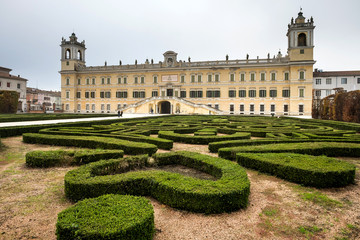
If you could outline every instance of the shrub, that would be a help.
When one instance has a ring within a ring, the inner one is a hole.
[[[337,142],[313,142],[309,143],[305,142],[306,143],[291,143],[283,144],[285,143],[273,144],[269,144],[252,146],[248,146],[228,148],[220,148],[218,151],[219,157],[232,160],[236,160],[236,153],[243,153],[247,152],[258,153],[273,153],[288,152],[315,155],[338,156],[356,157],[360,157],[360,144]]]
[[[149,240],[153,238],[154,232],[154,212],[150,201],[143,197],[130,196],[124,195],[113,195],[109,194],[97,198],[87,199],[81,201],[58,214],[58,218],[56,226],[57,240],[82,239],[112,240],[121,239],[127,240],[140,239]]]
[[[236,159],[239,164],[245,167],[254,169],[263,172],[297,183],[315,187],[342,187],[354,182],[355,176],[355,166],[344,161],[324,156],[314,156],[290,153],[236,153]]]
[[[251,134],[247,133],[236,133],[231,135],[215,136],[194,136],[175,133],[172,131],[159,131],[158,136],[160,137],[158,138],[163,138],[172,140],[176,142],[180,142],[192,144],[207,144],[211,142],[219,141],[224,140],[247,139],[249,139]]]
[[[43,168],[56,166],[69,165],[75,165],[86,164],[92,162],[98,161],[104,159],[120,158],[123,157],[124,151],[120,150],[104,150],[100,149],[92,150],[86,149],[88,150],[68,151],[61,150],[49,151],[31,151],[26,154],[26,165],[29,167],[36,167]]]
[[[18,92],[14,91],[2,91],[4,90],[0,91],[0,112],[1,114],[6,113],[15,113],[17,112],[19,96],[20,95]]]
[[[42,144],[54,145],[65,146],[71,146],[89,148],[116,149],[123,150],[125,154],[133,154],[131,155],[140,154],[147,154],[151,155],[157,151],[157,147],[155,145],[146,143],[140,143],[123,140],[112,138],[103,137],[87,136],[75,136],[53,135],[32,133],[23,134],[23,140],[25,143]]]
[[[184,176],[180,174],[156,170],[129,172],[127,171],[137,168],[147,166],[147,157],[141,156],[135,156],[122,159],[117,159],[97,162],[89,164],[68,172],[65,177],[65,194],[70,200],[77,201],[86,198],[90,198],[112,193],[120,194],[141,195],[149,195],[169,206],[194,212],[214,213],[229,212],[234,211],[247,206],[250,184],[244,169],[235,163],[222,159],[192,152],[181,151],[154,155],[155,164],[162,165],[179,164],[194,168],[211,174],[219,179],[215,181],[197,179]]]

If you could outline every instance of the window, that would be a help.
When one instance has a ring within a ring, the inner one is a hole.
[[[215,82],[219,82],[220,80],[220,75],[219,74],[215,74]]]
[[[250,112],[253,112],[254,110],[254,104],[250,104]]]
[[[180,98],[186,98],[186,90],[181,90],[180,93]]]
[[[230,98],[235,97],[236,97],[236,90],[229,90],[229,96]]]
[[[85,98],[89,98],[90,94],[89,92],[85,92]]]
[[[347,78],[341,78],[341,84],[347,84]]]
[[[272,72],[274,73],[271,73],[271,80],[274,81],[276,80],[276,73]]]
[[[95,111],[95,104],[92,104],[92,108],[91,106],[92,109],[90,110]]]
[[[304,105],[300,104],[299,107],[299,113],[303,113],[304,111]]]
[[[95,98],[95,92],[91,92],[90,95],[91,98]]]
[[[2,83],[0,80],[0,88],[2,84]]]
[[[239,90],[239,97],[241,98],[245,98],[246,96],[246,90]]]
[[[81,98],[81,92],[77,92],[76,97],[77,98]]]
[[[101,84],[105,84],[105,78],[102,78],[101,80]]]
[[[68,77],[66,80],[66,85],[70,85],[70,79]]]
[[[145,83],[145,78],[146,77],[142,76],[140,78],[140,83],[143,84]]]
[[[285,72],[284,76],[284,80],[289,80],[289,72]]]
[[[100,98],[104,98],[105,94],[103,91],[101,92],[100,93]]]
[[[299,97],[304,97],[304,90],[305,89],[301,88],[299,90]]]
[[[243,82],[245,81],[245,73],[241,73],[240,76],[240,81]]]
[[[18,90],[19,89],[21,88],[21,84],[19,82],[17,85]]]
[[[286,105],[288,104],[284,105],[284,112],[288,112],[288,105]]]
[[[229,108],[230,112],[234,112],[234,105],[232,104],[230,104],[230,110]]]
[[[304,80],[305,78],[305,72],[304,71],[300,71],[299,74],[299,78],[300,80]]]
[[[109,104],[107,104],[107,111],[110,111],[111,107],[111,105]]]
[[[183,75],[179,78],[181,79],[181,83],[185,83],[185,76]]]
[[[121,109],[121,104],[118,104],[117,107],[117,109]]]
[[[316,85],[321,85],[321,79],[316,79],[315,82]]]
[[[212,82],[212,75],[210,73],[208,76],[208,82]]]
[[[86,85],[90,85],[90,79],[88,77],[86,80]]]
[[[128,95],[127,91],[117,91],[116,94],[116,98],[127,98],[128,96]]]
[[[304,54],[304,49],[300,49],[300,54]]]
[[[81,109],[81,104],[78,104],[77,106],[77,110],[80,111]]]
[[[143,90],[141,91],[133,91],[133,98],[145,98],[145,91]]]
[[[90,109],[90,105],[88,104],[86,104],[86,110],[89,111]]]
[[[326,96],[332,95],[331,94],[331,90],[327,89],[329,90],[326,90]]]
[[[255,81],[255,73],[251,73],[250,75],[250,79],[251,81]]]
[[[331,78],[327,78],[326,80],[326,84],[332,84],[332,79]]]
[[[230,75],[230,81],[233,82],[235,81],[235,75],[236,74],[232,73]]]
[[[118,84],[121,84],[121,78],[119,76],[118,80]]]
[[[264,112],[265,110],[265,105],[264,104],[260,104],[260,112]]]
[[[152,93],[152,97],[157,97],[158,95],[158,91],[157,90],[153,90]]]
[[[214,107],[215,109],[219,109],[219,104],[215,104]]]
[[[190,90],[190,98],[201,98],[203,97],[203,93],[202,90]]]
[[[105,109],[105,105],[103,104],[101,104],[101,110],[104,111]]]
[[[240,104],[240,110],[239,108],[240,112],[242,112],[244,111],[244,104]]]
[[[96,78],[92,78],[92,84],[95,85],[96,84],[95,79]]]
[[[261,73],[260,77],[261,75],[261,81],[265,81],[265,73]]]
[[[154,76],[153,79],[153,83],[156,83],[154,84],[158,83],[158,79],[157,76]]]
[[[68,91],[66,91],[66,97],[67,99],[70,98],[70,92]]]
[[[271,104],[270,106],[270,110],[271,112],[275,112],[275,104]]]
[[[66,104],[65,108],[68,112],[69,108],[69,104]]]
[[[105,92],[105,98],[111,98],[111,93],[112,92],[109,91]]]
[[[271,98],[276,98],[277,96],[277,90],[273,89],[271,89],[269,93]]]
[[[220,90],[207,90],[206,95],[207,98],[219,98],[220,96]]]
[[[195,75],[191,75],[191,82],[194,83],[195,81]]]
[[[360,84],[360,78],[357,78],[357,84]]]
[[[123,80],[123,84],[127,84],[127,77],[124,77]]]
[[[137,84],[138,84],[138,77],[135,77],[134,79],[134,83]]]
[[[259,97],[263,97],[262,98],[266,97],[266,90],[259,90]]]
[[[107,84],[111,84],[111,78],[107,78]]]
[[[249,97],[253,98],[256,97],[256,90],[249,90]]]
[[[321,97],[321,90],[316,90],[315,92],[315,96],[320,97]]]
[[[286,89],[282,90],[282,97],[290,97],[290,90],[289,89]]]
[[[81,85],[81,79],[77,79],[77,84],[80,85]]]
[[[66,65],[69,66],[69,61],[68,62],[67,60]]]
[[[202,75],[198,75],[198,81],[199,83],[202,82]]]

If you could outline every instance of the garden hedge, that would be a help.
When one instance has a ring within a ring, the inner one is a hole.
[[[315,156],[291,153],[236,153],[236,161],[242,166],[253,169],[276,176],[283,179],[308,186],[319,187],[317,188],[334,187],[342,187],[354,182],[355,176],[355,171],[356,167],[352,164],[337,159],[324,156]]]
[[[198,179],[160,170],[137,171],[127,172],[132,169],[143,167],[148,165],[147,157],[141,156],[134,156],[122,159],[118,159],[96,162],[85,165],[79,168],[68,172],[65,177],[65,194],[70,200],[77,201],[86,198],[91,198],[100,196],[106,194],[124,194],[152,196],[162,203],[178,209],[182,209],[194,212],[212,213],[231,212],[247,206],[250,188],[250,184],[245,171],[241,166],[236,163],[215,157],[192,152],[181,151],[177,152],[154,154],[154,164],[161,165],[178,164],[197,169],[210,174],[218,178],[216,181]]]
[[[58,218],[56,226],[56,234],[58,240],[82,239],[105,240],[130,240],[139,239],[148,240],[153,239],[154,231],[154,212],[150,201],[143,197],[130,196],[126,195],[116,195],[111,194],[101,196],[97,198],[86,199],[81,201],[58,214]]]
[[[219,157],[231,160],[236,160],[236,153],[243,153],[247,152],[258,153],[277,153],[286,152],[306,154],[313,155],[325,155],[330,157],[335,156],[358,157],[360,156],[360,144],[337,142],[307,142],[303,143],[288,143],[270,144],[250,146],[237,147],[229,148],[220,148],[218,151]]]
[[[124,154],[124,150],[107,150],[97,149],[95,150],[89,149],[85,150],[69,151],[64,150],[44,151],[32,151],[27,153],[25,157],[26,159],[26,165],[29,167],[36,167],[43,168],[56,166],[69,165],[75,165],[86,164],[88,163],[106,159],[121,158]]]
[[[214,142],[224,140],[248,139],[250,139],[250,134],[248,133],[236,133],[231,135],[213,136],[195,136],[187,135],[176,133],[173,131],[159,131],[158,136],[159,138],[163,138],[172,140],[176,142],[179,142],[191,144],[207,144],[211,142]]]
[[[140,154],[147,154],[152,155],[157,151],[157,147],[153,144],[133,142],[114,138],[103,137],[89,136],[75,136],[57,135],[53,135],[33,133],[27,133],[23,135],[23,140],[25,143],[40,144],[56,145],[61,146],[70,146],[87,148],[91,148],[114,149],[123,150],[125,154],[129,154],[133,155]]]

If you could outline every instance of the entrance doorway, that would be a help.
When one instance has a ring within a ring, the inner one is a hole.
[[[159,112],[161,114],[170,114],[171,107],[170,106],[170,102],[166,101],[162,101],[164,102],[159,103],[160,107]]]
[[[172,98],[173,94],[173,89],[167,89],[167,96],[171,96]]]

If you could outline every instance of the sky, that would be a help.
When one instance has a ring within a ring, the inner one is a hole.
[[[314,51],[315,67],[326,71],[349,70],[360,70],[360,13],[360,0],[354,0],[232,0],[124,0],[0,0],[0,66],[13,69],[11,73],[28,79],[28,87],[36,87],[46,90],[60,90],[60,66],[61,50],[60,45],[62,37],[68,39],[72,32],[76,33],[79,41],[86,40],[86,66],[101,66],[106,60],[108,65],[118,65],[120,60],[125,64],[144,63],[146,59],[152,59],[156,62],[162,61],[164,52],[171,50],[178,53],[178,60],[187,60],[190,56],[192,61],[223,60],[227,54],[230,59],[245,59],[248,53],[250,58],[266,58],[269,52],[272,57],[280,50],[285,55],[287,51],[287,27],[292,17],[296,18],[301,6],[305,18],[313,16],[315,27],[314,38],[315,46]]]

